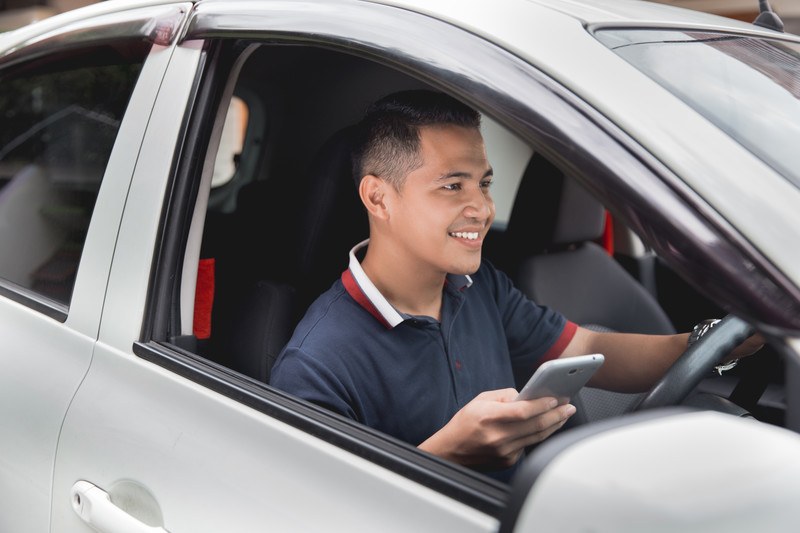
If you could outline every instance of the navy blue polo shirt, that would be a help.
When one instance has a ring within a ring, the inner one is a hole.
[[[312,304],[279,357],[271,373],[271,385],[417,446],[443,427],[459,409],[483,391],[522,386],[539,364],[560,355],[574,334],[577,327],[556,312],[531,301],[512,285],[509,278],[485,261],[472,277],[449,275],[444,287],[440,322],[430,317],[400,314],[380,293],[364,272],[355,256],[357,250],[366,245],[367,240],[351,250],[349,270]]]

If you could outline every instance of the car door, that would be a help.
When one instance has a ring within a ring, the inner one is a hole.
[[[155,96],[154,88],[167,65],[154,51],[152,60],[145,61],[152,46],[151,23],[177,15],[175,9],[151,8],[108,15],[101,8],[91,20],[67,16],[4,37],[0,57],[0,114],[3,118],[0,153],[0,337],[4,340],[0,355],[0,494],[0,531],[49,531],[52,479],[58,439],[65,413],[90,364],[100,320],[117,228],[146,118],[141,112],[124,114],[126,107],[148,110]]]

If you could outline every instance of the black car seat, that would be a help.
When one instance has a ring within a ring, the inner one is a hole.
[[[300,234],[297,262],[299,274],[304,282],[300,285],[299,302],[303,311],[348,268],[348,253],[351,248],[369,236],[369,226],[366,211],[359,198],[353,175],[352,151],[355,131],[355,126],[348,126],[334,133],[320,148],[311,164],[306,185],[307,194],[301,207]]]
[[[230,215],[224,215],[223,232],[213,230],[219,226],[220,215],[207,215],[203,246],[207,251],[202,255],[215,258],[215,282],[209,348],[210,358],[227,367],[264,382],[268,380],[271,367],[293,330],[296,293],[292,272],[296,271],[292,252],[295,245],[295,236],[291,230],[297,225],[286,217],[292,212],[286,209],[291,193],[268,181],[255,181],[241,188],[237,196],[237,210]]]
[[[366,214],[360,203],[352,176],[351,128],[346,128],[332,135],[318,151],[301,182],[291,191],[278,191],[268,182],[256,182],[242,188],[239,195],[236,223],[242,235],[264,235],[254,245],[251,241],[246,248],[239,247],[239,256],[233,262],[238,266],[235,275],[229,275],[227,296],[215,305],[218,346],[222,345],[230,368],[268,383],[271,367],[308,306],[337,279],[348,266],[348,249],[368,236],[368,224]]]
[[[535,154],[526,168],[504,236],[505,261],[513,269],[510,273],[521,290],[537,303],[554,308],[579,325],[597,330],[655,334],[672,334],[675,328],[654,297],[595,241],[602,236],[605,220],[604,207],[574,180],[566,178],[562,172],[539,154]],[[617,394],[586,388],[576,400],[580,404],[576,421],[601,419],[625,412],[640,395]]]

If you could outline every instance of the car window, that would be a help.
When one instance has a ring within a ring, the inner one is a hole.
[[[597,38],[617,54],[681,99],[795,184],[800,187],[800,153],[796,148],[800,132],[800,45],[789,42],[705,32],[654,30],[603,30],[596,33]]]
[[[63,304],[69,304],[82,249],[94,205],[122,118],[149,46],[140,41],[115,43],[68,51],[0,70],[0,159],[0,278]]]
[[[236,172],[244,141],[247,128],[249,112],[248,106],[242,98],[235,96],[231,100],[225,120],[215,163],[211,186],[213,190],[223,186],[231,181]]]

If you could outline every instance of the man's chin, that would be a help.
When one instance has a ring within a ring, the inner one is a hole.
[[[481,264],[480,258],[476,261],[472,261],[459,264],[453,265],[449,271],[449,273],[459,275],[471,275],[475,273],[479,268]]]

